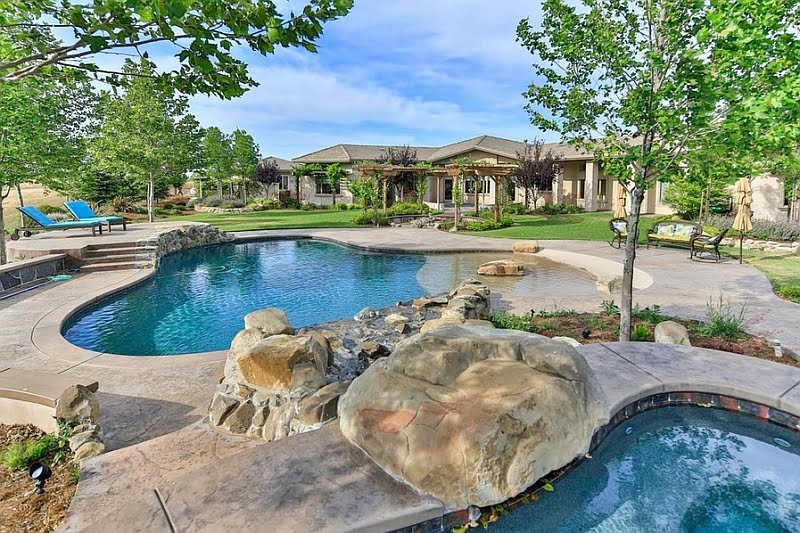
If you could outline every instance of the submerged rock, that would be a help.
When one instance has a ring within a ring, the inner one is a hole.
[[[463,509],[470,505],[486,506],[498,503],[523,491],[543,476],[587,452],[594,429],[607,422],[606,400],[587,362],[573,347],[535,334],[481,327],[447,326],[414,336],[400,343],[390,357],[378,360],[353,382],[339,401],[338,411],[342,433],[394,477],[401,478],[419,490],[443,501],[451,509]]]
[[[523,265],[511,260],[497,260],[482,264],[476,272],[481,275],[494,276],[522,276],[524,273],[524,269]]]

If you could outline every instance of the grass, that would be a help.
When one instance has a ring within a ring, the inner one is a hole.
[[[587,213],[571,215],[556,215],[552,216],[536,215],[518,215],[513,217],[515,224],[506,228],[477,232],[471,232],[470,234],[490,237],[514,239],[563,240],[590,240],[609,241],[612,235],[607,224],[612,214],[605,212],[598,213]],[[645,216],[640,223],[640,242],[646,236],[646,232],[659,217],[655,216]]]
[[[315,211],[295,211],[276,210],[245,213],[199,213],[186,216],[171,217],[166,220],[184,220],[209,223],[225,231],[236,231],[282,229],[358,227],[351,222],[360,212],[356,210],[342,211],[325,210]]]
[[[49,205],[61,206],[66,199],[54,192],[45,190],[41,185],[35,184],[22,184],[23,199],[25,204],[34,206]],[[21,221],[18,209],[19,203],[16,191],[12,190],[8,198],[3,202],[5,229],[10,231],[19,226]]]

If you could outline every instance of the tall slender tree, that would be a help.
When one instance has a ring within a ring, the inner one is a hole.
[[[407,145],[396,147],[387,147],[382,150],[379,157],[378,162],[382,164],[386,164],[401,167],[414,167],[418,163],[417,152],[416,150]],[[392,173],[390,180],[390,184],[394,189],[394,196],[402,202],[404,199],[404,193],[406,189],[414,187],[414,180],[415,174],[412,172],[406,172],[401,171]]]
[[[242,198],[245,203],[247,202],[247,185],[249,181],[253,180],[257,172],[260,155],[259,148],[250,134],[243,130],[237,129],[232,134],[231,154],[232,164],[232,172],[241,179]]]
[[[336,195],[342,181],[346,175],[344,171],[339,164],[331,164],[326,167],[325,174],[325,179],[331,190],[332,198],[332,204],[336,206]]]
[[[233,172],[233,156],[232,139],[221,131],[218,127],[213,126],[206,129],[202,144],[205,164],[205,173],[208,178],[215,180],[217,187],[217,196],[223,197],[223,184],[224,180],[230,178]]]
[[[198,121],[188,114],[188,98],[156,85],[149,76],[134,77],[122,95],[112,97],[106,107],[100,135],[92,147],[95,160],[102,171],[120,174],[145,193],[149,221],[154,222],[154,208],[157,197],[165,193],[170,182],[177,176],[185,176],[197,162],[193,155],[200,151],[199,143],[200,134]],[[135,72],[149,72],[150,66],[144,62],[137,64],[128,61],[123,68]]]

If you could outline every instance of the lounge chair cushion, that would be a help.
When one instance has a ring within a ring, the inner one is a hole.
[[[122,222],[124,217],[116,216],[106,216],[102,217],[95,214],[89,205],[85,201],[79,200],[81,201],[73,201],[65,202],[64,206],[74,215],[76,219],[83,221],[89,221],[93,220],[103,222]]]
[[[76,221],[54,222],[37,208],[33,206],[25,206],[18,208],[20,211],[42,227],[55,229],[60,228],[83,228],[95,226],[101,223],[98,221]]]

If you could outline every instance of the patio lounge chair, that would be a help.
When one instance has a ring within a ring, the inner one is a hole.
[[[720,262],[721,256],[719,249],[720,244],[729,230],[729,228],[727,228],[715,236],[701,235],[693,238],[691,242],[690,259],[698,258],[702,258],[702,254],[706,253],[711,254],[716,262]]]
[[[64,202],[65,208],[79,221],[97,221],[108,224],[108,230],[110,233],[112,224],[122,224],[123,230],[126,230],[126,220],[120,216],[97,216],[86,202],[81,200],[73,201]]]
[[[81,228],[91,228],[94,237],[98,228],[102,235],[102,222],[97,220],[91,221],[77,221],[55,222],[43,213],[38,208],[31,206],[24,206],[17,209],[39,226],[25,226],[15,229],[11,236],[12,240],[18,240],[20,235],[28,237],[34,232],[57,230],[63,230]]]
[[[622,242],[627,239],[627,220],[623,218],[614,218],[609,221],[609,228],[613,235],[613,239],[608,243],[613,247],[621,248]]]

